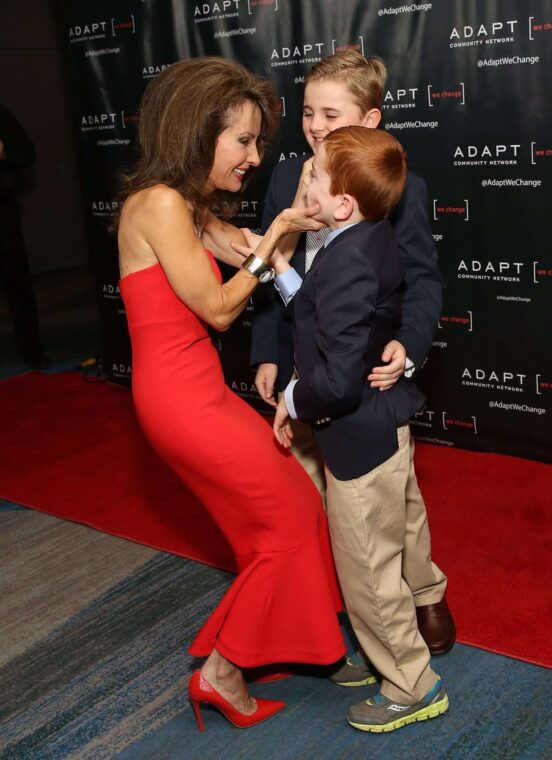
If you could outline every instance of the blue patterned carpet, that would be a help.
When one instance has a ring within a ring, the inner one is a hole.
[[[0,615],[12,625],[8,636],[0,636],[1,665],[0,670],[0,759],[5,760],[59,760],[63,758],[145,760],[151,758],[166,760],[309,759],[328,760],[369,758],[460,760],[542,760],[552,758],[552,671],[458,644],[449,655],[435,659],[434,666],[445,680],[451,704],[448,715],[384,735],[365,734],[348,727],[344,717],[348,705],[373,694],[377,688],[343,689],[315,675],[302,675],[283,682],[254,686],[254,694],[287,700],[288,708],[272,720],[244,732],[233,728],[218,712],[204,708],[206,731],[200,735],[185,692],[185,682],[196,665],[185,648],[232,578],[226,573],[164,553],[157,552],[3,502],[0,509],[0,575],[2,587]],[[68,557],[64,584],[59,581],[59,566],[64,557]],[[79,570],[89,560],[90,583]],[[116,567],[116,580],[109,582],[109,563]],[[64,606],[54,615],[51,608],[60,599]]]

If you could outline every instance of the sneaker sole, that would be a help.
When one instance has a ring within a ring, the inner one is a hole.
[[[369,685],[377,682],[376,677],[371,675],[366,678],[361,680],[349,681],[335,681],[331,679],[333,683],[340,686],[349,687],[357,687]]]
[[[434,718],[448,711],[449,705],[448,694],[444,698],[404,718],[400,718],[384,725],[358,723],[347,719],[350,725],[362,731],[376,733],[389,732],[402,727],[408,724]]]

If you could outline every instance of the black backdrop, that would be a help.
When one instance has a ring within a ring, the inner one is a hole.
[[[89,236],[102,304],[104,354],[111,380],[129,383],[131,360],[123,305],[119,295],[116,245],[107,228],[115,211],[116,171],[133,161],[138,104],[149,79],[180,58],[209,54],[233,57],[275,82],[282,98],[284,115],[280,135],[256,180],[243,197],[237,224],[258,227],[266,183],[273,163],[308,149],[300,128],[304,73],[313,63],[339,49],[351,47],[384,57],[390,73],[383,112],[383,125],[400,139],[409,153],[410,167],[428,181],[428,210],[446,284],[443,314],[420,383],[428,398],[427,409],[413,421],[417,438],[439,444],[513,454],[550,461],[552,378],[550,355],[552,274],[551,221],[552,116],[550,86],[552,63],[552,0],[455,0],[404,4],[394,0],[208,0],[202,3],[191,0],[62,0],[74,87],[75,126],[80,131]],[[229,386],[252,404],[266,412],[255,391],[248,361],[251,306],[229,332],[216,337]]]

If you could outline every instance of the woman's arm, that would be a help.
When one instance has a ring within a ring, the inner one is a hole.
[[[204,248],[195,231],[191,212],[186,202],[178,192],[164,186],[157,186],[141,192],[127,215],[122,215],[121,224],[133,226],[135,231],[145,240],[157,258],[177,296],[196,314],[217,330],[224,331],[228,328],[245,307],[252,293],[258,284],[258,279],[246,270],[241,269],[223,285],[218,282]],[[303,210],[286,210],[275,219],[255,252],[258,257],[268,262],[281,237],[291,231],[319,224],[310,220]]]
[[[201,240],[204,246],[212,252],[216,259],[224,263],[236,268],[240,268],[245,258],[231,247],[231,243],[245,244],[246,240],[240,229],[231,224],[219,219],[209,210],[204,216],[204,222],[201,234]]]

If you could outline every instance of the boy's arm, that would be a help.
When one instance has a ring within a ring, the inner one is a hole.
[[[340,415],[354,409],[360,401],[363,387],[366,382],[366,354],[370,337],[370,325],[377,298],[378,280],[364,252],[357,248],[337,252],[316,270],[316,300],[317,322],[316,343],[321,359],[305,377],[299,377],[292,391],[293,407],[298,418],[305,421],[315,421],[323,417]]]
[[[443,279],[437,265],[437,254],[429,223],[427,211],[427,191],[425,183],[420,177],[409,175],[405,193],[392,219],[393,228],[396,236],[400,255],[406,267],[405,286],[401,312],[401,326],[395,337],[404,347],[408,358],[414,363],[415,369],[419,370],[431,347],[435,329],[441,313],[442,301]]]

